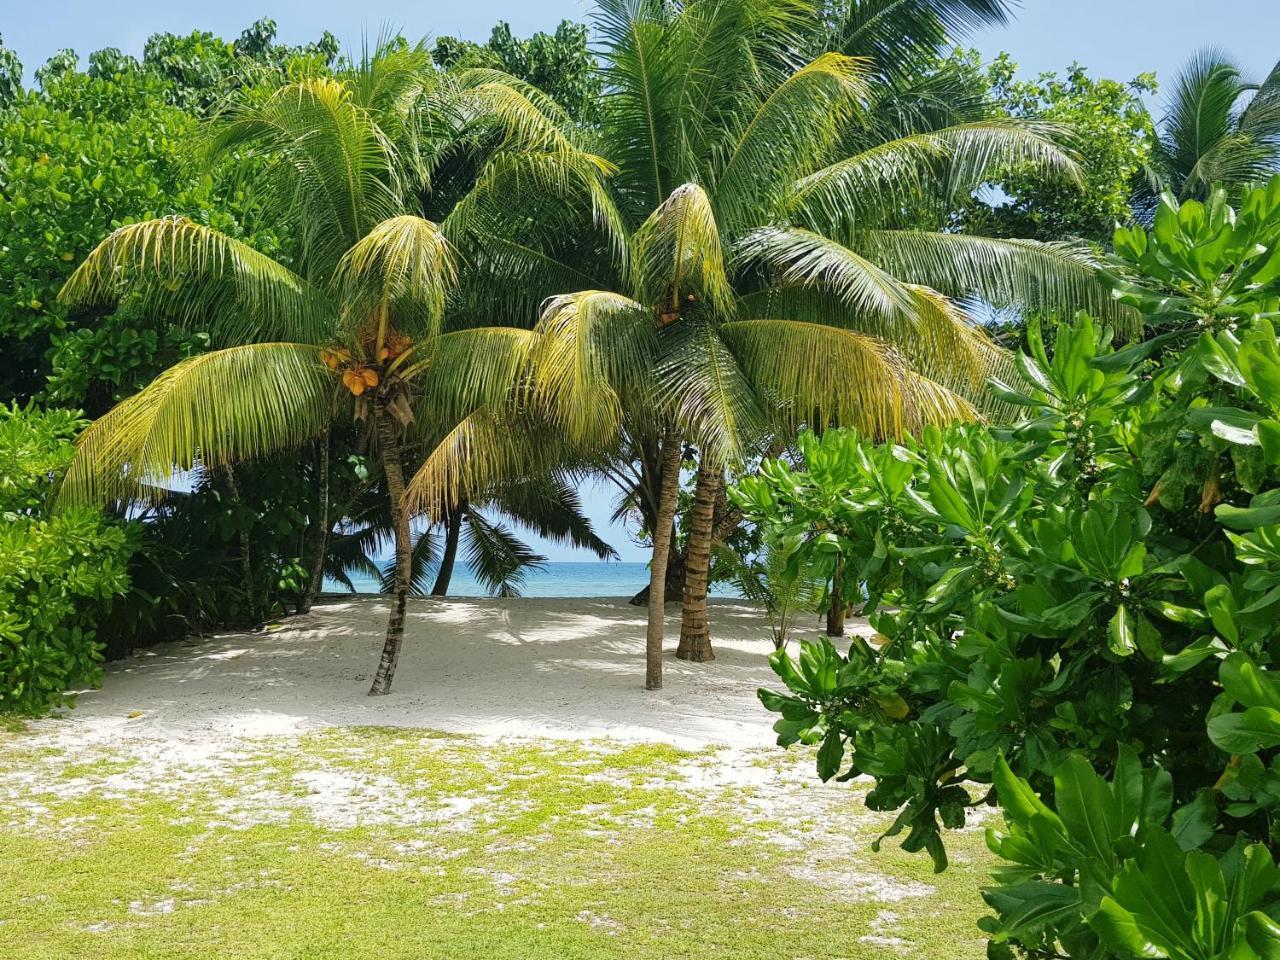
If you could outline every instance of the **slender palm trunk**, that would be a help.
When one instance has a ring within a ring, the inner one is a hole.
[[[715,506],[723,483],[723,474],[721,466],[705,463],[705,456],[698,469],[685,554],[685,572],[680,640],[676,654],[677,658],[697,662],[705,662],[715,659],[710,639],[707,612],[708,577],[713,536]]]
[[[460,504],[448,512],[446,542],[437,576],[431,592],[432,596],[446,597],[455,566],[460,537],[462,521],[466,505]]]
[[[405,490],[400,439],[395,419],[387,409],[385,401],[379,398],[376,409],[378,438],[394,530],[395,550],[395,570],[391,610],[381,659],[369,695],[375,696],[389,693],[398,662],[403,636],[406,604],[410,581],[412,548],[409,519],[403,500]]]
[[[826,635],[830,637],[839,637],[845,635],[845,604],[842,598],[841,587],[843,568],[842,560],[838,558],[832,581],[830,606],[827,612],[826,625]]]
[[[240,528],[238,535],[240,550],[241,573],[248,611],[249,621],[253,624],[258,624],[263,620],[255,586],[253,573],[251,540],[248,529]],[[225,476],[228,493],[234,506],[241,504],[241,497],[233,466],[229,464],[225,468]]]
[[[678,501],[681,454],[681,438],[678,430],[670,428],[662,435],[660,493],[652,534],[653,540],[653,553],[650,571],[650,586],[646,640],[646,690],[657,690],[662,688],[662,657],[663,649],[667,567],[674,519]]]
[[[313,550],[309,584],[304,596],[299,612],[303,613],[308,612],[318,598],[323,587],[324,573],[324,566],[331,529],[329,521],[330,475],[330,431],[326,429],[319,441],[318,508],[318,519]]]

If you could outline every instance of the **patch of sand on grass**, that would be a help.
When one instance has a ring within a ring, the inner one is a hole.
[[[866,847],[887,821],[859,803],[866,784],[821,784],[814,776],[811,750],[780,751],[755,689],[778,684],[766,662],[772,646],[759,612],[724,600],[711,603],[717,661],[694,665],[667,657],[664,691],[642,690],[644,612],[619,600],[413,601],[401,664],[392,695],[373,699],[365,693],[380,650],[387,606],[378,598],[331,602],[260,633],[216,636],[157,647],[109,667],[102,690],[85,692],[76,710],[0,740],[0,828],[81,843],[100,834],[96,816],[70,816],[96,800],[119,803],[126,826],[134,803],[157,797],[174,803],[168,824],[194,831],[178,860],[193,858],[254,827],[323,831],[322,849],[356,868],[406,876],[443,877],[460,856],[477,858],[463,873],[484,880],[483,888],[441,892],[442,903],[473,913],[530,903],[552,876],[559,887],[577,882],[554,869],[556,849],[588,850],[604,867],[639,837],[655,837],[699,817],[721,818],[728,850],[767,849],[774,866],[738,861],[720,880],[733,889],[773,883],[820,891],[831,910],[878,902],[885,911],[863,940],[870,947],[909,947],[913,904],[942,899],[943,891],[912,877],[895,877]],[[109,934],[114,924],[144,923],[234,894],[243,880],[196,892],[166,888],[126,902],[126,917],[85,917],[82,929]],[[575,922],[606,937],[628,932],[608,903],[575,906]],[[551,789],[566,801],[547,810],[539,792]],[[251,879],[254,886],[287,884],[271,877]],[[532,827],[512,826],[532,810]]]

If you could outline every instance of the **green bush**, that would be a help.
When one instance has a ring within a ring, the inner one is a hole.
[[[803,468],[770,461],[730,494],[792,563],[840,579],[844,596],[859,596],[879,636],[842,652],[828,639],[805,643],[796,661],[781,651],[771,660],[786,690],[760,692],[782,744],[815,743],[821,777],[872,777],[869,807],[900,811],[888,834],[946,867],[944,831],[964,825],[966,808],[986,803],[1000,806],[1006,826],[988,831],[989,847],[1005,860],[984,896],[994,914],[983,921],[991,957],[1240,959],[1280,957],[1280,630],[1280,346],[1271,320],[1280,305],[1280,182],[1279,177],[1232,210],[1218,194],[1208,204],[1164,202],[1151,231],[1122,231],[1115,242],[1117,295],[1140,311],[1150,338],[1119,350],[1087,316],[1059,328],[1052,346],[1031,326],[1017,384],[994,384],[1000,399],[1022,415],[1012,426],[960,425],[889,445],[870,444],[843,430],[799,439]]]
[[[71,460],[74,436],[85,423],[74,413],[62,410],[40,410],[0,405],[0,712],[36,713],[69,700],[68,689],[96,684],[100,679],[101,648],[96,638],[96,624],[114,600],[129,589],[127,565],[130,549],[125,528],[84,509],[52,514],[50,500],[56,481]]]

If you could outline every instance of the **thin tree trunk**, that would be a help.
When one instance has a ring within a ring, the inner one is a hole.
[[[383,399],[379,398],[376,409],[378,437],[394,530],[395,550],[395,570],[391,608],[382,655],[369,695],[377,696],[389,693],[398,662],[403,638],[405,611],[410,579],[412,546],[409,519],[403,500],[405,490],[400,441],[396,422]]]
[[[263,621],[254,583],[252,560],[251,539],[247,530],[240,528],[238,534],[240,553],[242,581],[247,603],[250,623],[257,624]],[[228,463],[225,469],[225,476],[228,492],[234,505],[238,505],[242,502],[233,466]]]
[[[835,570],[832,581],[830,606],[827,612],[826,627],[826,635],[830,637],[842,637],[845,632],[845,606],[841,594],[841,586],[843,566],[842,560],[837,558]]]
[[[309,583],[299,612],[304,613],[308,612],[318,598],[323,588],[324,566],[331,529],[329,522],[330,470],[330,431],[326,428],[319,441],[320,458],[318,482],[318,523]]]
[[[680,639],[676,654],[677,658],[697,662],[714,661],[714,653],[710,640],[707,613],[708,578],[713,534],[715,506],[723,483],[723,472],[719,465],[712,466],[700,461],[696,481],[689,530],[685,552],[685,576]]]
[[[667,567],[674,519],[678,501],[681,454],[681,438],[678,430],[670,427],[662,437],[660,495],[653,531],[653,554],[650,572],[650,587],[646,641],[646,690],[661,690]]]
[[[431,592],[432,596],[442,597],[447,595],[455,565],[457,552],[460,540],[461,528],[466,504],[456,506],[448,514],[446,542],[437,576]]]

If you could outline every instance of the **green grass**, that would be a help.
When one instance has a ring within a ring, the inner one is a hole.
[[[856,787],[825,787],[795,771],[799,759],[770,751],[718,757],[654,745],[494,743],[423,732],[374,728],[333,731],[298,738],[248,741],[204,759],[184,758],[181,749],[50,749],[49,740],[33,734],[0,735],[0,860],[6,875],[0,906],[0,956],[7,958],[344,958],[783,958],[982,957],[976,928],[986,855],[976,830],[952,836],[953,869],[934,877],[926,860],[890,847],[875,855],[867,847],[888,818],[865,811]],[[708,783],[700,773],[727,759],[734,764],[729,783]]]

